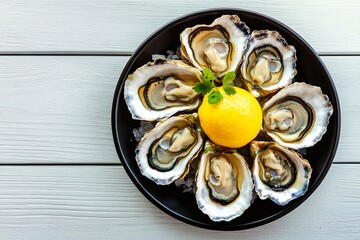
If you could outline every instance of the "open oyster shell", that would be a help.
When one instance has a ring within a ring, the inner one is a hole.
[[[241,77],[248,90],[256,97],[263,96],[276,91],[290,84],[293,78],[296,74],[296,51],[294,47],[287,44],[286,40],[276,31],[262,30],[256,30],[251,33],[244,55],[244,59],[241,66]]]
[[[333,107],[330,102],[328,96],[323,94],[320,87],[313,86],[305,83],[294,83],[284,88],[267,100],[262,103],[263,119],[263,123],[262,130],[275,141],[284,146],[294,149],[299,149],[312,146],[320,140],[327,129],[329,119],[333,112]]]
[[[251,154],[254,159],[252,168],[252,172],[255,186],[255,191],[261,199],[269,198],[276,203],[283,206],[292,200],[304,195],[308,188],[310,177],[311,177],[312,169],[308,161],[302,158],[301,155],[294,151],[288,149],[273,142],[267,142],[253,141],[250,145]]]
[[[202,75],[199,70],[186,64],[179,60],[156,59],[158,60],[148,63],[139,68],[132,74],[128,76],[124,86],[124,97],[130,111],[133,119],[152,121],[166,118],[180,111],[188,111],[196,109],[200,103],[199,95],[191,88],[198,82],[202,82]]]
[[[201,211],[209,216],[212,221],[229,221],[239,216],[250,206],[253,194],[253,183],[251,177],[251,173],[245,160],[241,155],[234,150],[226,149],[222,149],[207,141],[203,153],[202,153],[196,176],[196,192],[195,194],[198,206]]]
[[[186,28],[180,35],[181,45],[180,51],[184,58],[194,66],[200,70],[208,66],[220,79],[227,72],[237,70],[243,57],[243,54],[250,30],[240,19],[237,15],[224,15],[214,20],[213,24],[207,25],[201,24],[190,28]]]
[[[197,113],[194,114],[174,116],[166,120],[161,121],[151,130],[145,134],[139,143],[135,151],[136,155],[136,160],[142,174],[159,185],[167,185],[171,183],[175,180],[184,176],[188,173],[190,164],[194,158],[196,158],[203,146],[203,138],[201,129],[198,122]]]

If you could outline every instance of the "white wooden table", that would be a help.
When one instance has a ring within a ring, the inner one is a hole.
[[[131,0],[57,1],[34,0],[26,1],[0,1],[0,226],[0,239],[78,239],[161,239],[166,236],[176,239],[312,239],[360,239],[360,127],[357,123],[360,119],[360,2],[355,0],[330,1],[322,0],[284,1],[244,0],[200,1],[186,0],[174,2],[164,0],[152,1]],[[201,229],[186,224],[172,218],[155,207],[136,189],[120,164],[112,139],[110,117],[113,94],[118,78],[131,53],[152,32],[167,22],[184,14],[203,8],[230,7],[245,8],[266,14],[283,22],[300,34],[319,54],[333,76],[341,104],[342,118],[341,139],[334,162],[328,174],[320,186],[311,197],[295,210],[278,220],[260,227],[244,231],[220,232]]]

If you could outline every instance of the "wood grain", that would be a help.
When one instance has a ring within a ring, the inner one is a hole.
[[[360,106],[360,98],[359,94],[360,88],[360,70],[353,66],[358,66],[360,63],[360,57],[324,57],[322,58],[328,69],[334,81],[340,102],[341,114],[341,131],[339,144],[335,160],[337,162],[359,162],[360,159],[357,154],[360,154],[360,143],[356,140],[357,136],[360,136],[360,127],[358,123],[360,122],[360,116],[359,112]],[[338,71],[339,67],[343,70]]]
[[[122,69],[129,57],[33,57],[29,56],[19,57],[0,57],[0,149],[0,163],[119,163],[113,143],[110,123],[113,94]]]
[[[259,239],[274,240],[289,239],[293,237],[300,239],[360,239],[360,232],[358,225],[360,218],[360,194],[358,190],[360,185],[360,180],[355,177],[360,172],[360,165],[333,165],[328,175],[320,186],[309,199],[292,212],[280,219],[266,225],[249,230],[229,232],[210,231],[190,226],[172,218],[155,207],[137,190],[123,170],[121,166],[52,166],[0,166],[0,236],[1,240],[14,239],[121,239],[160,239],[168,232],[170,239],[204,239],[205,235],[207,239]]]
[[[47,1],[43,0],[27,1],[22,0],[18,1],[0,1],[0,53],[20,53],[59,52],[126,53],[133,52],[138,45],[148,36],[157,29],[168,22],[185,14],[209,8],[242,8],[260,12],[270,16],[286,24],[298,33],[319,52],[326,53],[360,53],[360,47],[358,43],[360,36],[359,26],[360,22],[360,2],[355,0],[331,1],[326,0],[314,1],[310,0],[298,1],[274,0],[275,1],[247,0],[240,1],[226,0],[218,1],[212,0],[206,2],[189,0],[175,1],[157,0],[159,1],[129,0],[116,1],[112,0],[78,1]]]
[[[0,163],[116,163],[120,163],[113,144],[110,119],[113,93],[121,71],[129,57],[39,56],[2,56],[0,62]],[[358,112],[360,108],[360,69],[352,67],[360,64],[360,57],[322,57],[333,77],[339,95],[343,121],[342,125],[341,138],[335,162],[359,162],[360,144],[355,137],[360,135],[360,127],[357,123],[360,119]],[[347,154],[351,150],[352,154]]]

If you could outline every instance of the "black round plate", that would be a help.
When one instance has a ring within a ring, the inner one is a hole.
[[[308,198],[319,185],[327,173],[332,163],[337,148],[340,131],[340,111],[338,97],[330,75],[314,50],[296,33],[288,27],[276,20],[258,13],[237,9],[214,9],[195,13],[182,17],[167,24],[148,37],[137,49],[124,68],[117,85],[114,96],[112,114],[112,128],[115,145],[124,168],[138,189],[152,202],[158,207],[170,215],[184,222],[200,227],[219,230],[236,230],[245,229],[261,225],[277,219],[293,210]],[[253,30],[269,29],[278,31],[287,41],[291,45],[295,46],[297,53],[297,73],[295,81],[304,82],[321,87],[323,92],[328,95],[334,107],[334,111],[327,129],[327,133],[323,136],[322,140],[313,147],[307,149],[306,156],[313,168],[313,172],[308,191],[305,195],[283,206],[279,206],[269,200],[261,200],[257,198],[244,214],[230,222],[213,222],[198,209],[194,195],[183,193],[173,185],[165,186],[159,186],[141,175],[135,160],[135,151],[136,143],[131,129],[139,127],[139,121],[133,121],[123,97],[123,85],[128,75],[134,72],[137,68],[150,61],[154,53],[165,54],[167,50],[175,50],[180,46],[179,35],[185,28],[200,24],[209,24],[215,19],[225,14],[235,14]]]

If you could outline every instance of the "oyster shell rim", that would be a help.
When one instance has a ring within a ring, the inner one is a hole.
[[[187,72],[191,75],[198,80],[202,80],[201,76],[202,76],[201,72],[198,69],[186,64],[180,60],[175,60],[165,59],[159,58],[154,61],[150,61],[136,69],[133,73],[129,74],[124,82],[124,95],[125,101],[131,114],[134,120],[140,120],[151,121],[162,120],[178,113],[179,112],[188,112],[198,108],[201,103],[199,94],[196,93],[196,98],[191,102],[187,105],[185,104],[157,110],[146,107],[142,101],[139,95],[139,91],[142,86],[141,84],[146,84],[149,80],[148,76],[144,77],[145,74],[151,74],[150,77],[157,76],[153,74],[155,68],[157,72],[170,71],[169,69],[177,68],[180,71]],[[139,80],[136,83],[135,79],[137,76]],[[165,67],[165,70],[159,70]],[[141,79],[145,82],[140,82]]]
[[[212,154],[217,155],[219,150],[215,144],[209,140],[207,140],[204,147],[199,160],[198,167],[195,177],[196,188],[195,195],[196,201],[200,210],[205,214],[213,221],[217,222],[224,221],[228,222],[233,220],[241,216],[251,205],[253,197],[254,184],[250,167],[247,162],[244,156],[239,153],[234,149],[231,149],[222,147],[221,153],[218,155],[227,154],[234,154],[239,161],[238,165],[239,164],[243,170],[244,176],[240,191],[238,195],[235,199],[231,201],[230,206],[225,205],[221,206],[222,215],[218,215],[214,214],[211,210],[217,209],[220,204],[219,203],[211,204],[210,209],[205,206],[210,204],[206,202],[205,204],[206,200],[202,199],[204,193],[207,193],[206,197],[210,198],[209,195],[210,191],[204,182],[203,175],[201,176],[198,174],[205,174],[206,170],[207,163],[205,158]],[[199,185],[198,181],[200,179],[202,180],[201,185],[203,188],[199,190]],[[232,213],[228,211],[234,210],[239,211]]]
[[[269,199],[279,205],[283,206],[296,199],[304,195],[308,190],[312,173],[312,168],[308,160],[304,158],[297,152],[293,150],[281,145],[276,142],[272,141],[264,142],[266,141],[257,141],[255,140],[250,143],[251,152],[253,160],[253,164],[251,168],[252,177],[254,182],[254,188],[256,193],[261,200]],[[297,170],[296,173],[296,177],[294,181],[290,186],[283,190],[278,191],[274,190],[266,184],[261,180],[258,173],[259,167],[259,157],[265,148],[267,149],[271,147],[279,150],[287,155],[292,155],[298,162],[291,161],[295,166]],[[304,178],[301,187],[298,189],[293,189],[292,186],[296,182],[298,178]],[[298,170],[299,165],[305,170],[302,171]],[[286,194],[291,194],[291,197],[285,198]],[[255,147],[251,146],[255,145]],[[258,171],[255,173],[253,172]]]
[[[154,182],[158,185],[168,185],[172,183],[176,180],[186,175],[189,171],[190,165],[193,160],[198,156],[203,148],[204,140],[202,131],[198,131],[194,130],[196,134],[197,140],[195,144],[192,147],[189,152],[190,156],[187,156],[181,159],[180,163],[175,166],[168,171],[161,171],[150,166],[148,157],[149,149],[140,149],[144,145],[150,147],[152,144],[148,142],[150,136],[156,139],[159,139],[159,133],[163,133],[164,130],[167,131],[174,126],[172,125],[168,126],[169,122],[174,124],[178,121],[184,121],[189,122],[191,126],[198,124],[198,113],[193,113],[191,114],[184,114],[171,117],[158,122],[154,128],[144,134],[137,146],[135,150],[135,159],[139,167],[141,173],[146,177]],[[158,179],[154,174],[158,174]],[[196,123],[193,122],[193,118],[195,119]]]
[[[261,103],[261,107],[263,112],[263,118],[265,118],[264,111],[268,110],[274,105],[275,105],[282,99],[289,97],[287,90],[293,91],[297,86],[297,89],[301,87],[313,91],[312,93],[317,93],[316,98],[317,97],[316,101],[308,96],[305,100],[303,96],[298,96],[299,92],[294,92],[289,96],[301,99],[304,103],[308,104],[310,108],[315,107],[322,105],[322,107],[326,106],[327,110],[320,113],[314,110],[315,120],[312,119],[312,128],[302,137],[301,141],[287,142],[282,139],[275,133],[273,133],[277,131],[269,131],[264,128],[264,120],[263,122],[261,130],[266,134],[274,141],[280,145],[286,147],[297,150],[314,146],[317,142],[321,141],[322,137],[326,134],[330,119],[334,112],[334,106],[330,101],[328,95],[324,94],[319,86],[311,85],[305,82],[295,82],[283,88],[270,97],[266,99]],[[315,106],[308,103],[310,102],[314,102]],[[315,125],[320,123],[319,122],[323,125]],[[276,97],[278,97],[277,101],[275,101]]]
[[[241,79],[247,90],[251,93],[257,98],[266,96],[279,90],[285,87],[293,82],[293,80],[297,73],[296,65],[297,63],[297,57],[296,50],[294,46],[289,44],[281,34],[275,30],[263,29],[261,30],[253,30],[250,35],[244,52],[244,56],[243,61],[239,69]],[[272,43],[268,45],[277,49],[282,56],[282,67],[287,66],[288,74],[287,78],[284,77],[283,73],[280,79],[274,85],[264,86],[260,86],[257,84],[250,81],[246,73],[247,69],[247,62],[248,58],[252,53],[256,49],[257,45],[253,46],[254,41],[262,41],[266,38],[272,38],[278,40],[277,45],[281,46],[287,54],[286,60],[291,60],[291,62],[284,64],[284,57],[282,53],[276,45]]]
[[[251,33],[250,28],[246,24],[237,14],[224,14],[219,17],[214,19],[210,24],[206,24],[202,23],[197,25],[185,28],[180,34],[180,51],[182,56],[193,66],[201,71],[203,69],[196,59],[194,52],[191,48],[191,44],[189,42],[189,38],[193,32],[197,31],[198,28],[203,28],[207,30],[219,26],[223,28],[227,32],[228,28],[235,29],[239,31],[238,33],[233,32],[227,33],[232,39],[228,41],[232,45],[235,41],[235,40],[243,44],[242,48],[238,49],[237,46],[233,48],[230,64],[227,67],[226,71],[223,71],[218,74],[218,78],[222,78],[226,72],[231,71],[237,71],[243,61],[244,55],[249,37]],[[225,27],[224,28],[224,23],[221,22],[225,20],[231,20],[231,23],[225,23],[230,25]],[[242,34],[241,39],[234,37],[240,37],[232,35],[237,35],[241,32]]]

